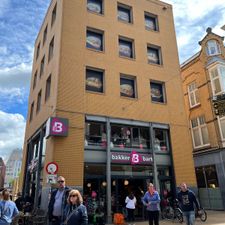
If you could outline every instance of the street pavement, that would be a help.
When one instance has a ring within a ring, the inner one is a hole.
[[[200,219],[196,219],[196,221],[195,225],[225,225],[225,211],[207,211],[207,216],[208,214],[207,221],[205,222],[201,222]],[[180,223],[167,220],[161,220],[159,224],[162,225],[179,225]],[[148,224],[147,220],[146,222],[136,222],[135,225],[148,225]],[[184,221],[182,224],[183,225],[185,225]]]

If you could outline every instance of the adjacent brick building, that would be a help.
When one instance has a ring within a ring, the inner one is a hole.
[[[2,158],[0,156],[0,189],[3,189],[4,187],[5,174],[6,168],[5,164]]]
[[[86,200],[90,199],[90,194],[97,194],[96,201],[101,210],[106,210],[107,220],[111,218],[111,210],[114,212],[123,209],[125,196],[131,191],[135,192],[138,202],[136,216],[143,219],[144,213],[141,197],[146,189],[146,184],[151,181],[155,183],[161,194],[166,190],[175,193],[176,185],[185,180],[190,186],[197,187],[191,148],[191,139],[188,129],[188,124],[185,111],[173,18],[171,5],[155,0],[122,0],[118,1],[98,0],[59,1],[53,0],[49,8],[35,43],[35,51],[33,63],[28,116],[24,147],[24,153],[21,186],[25,194],[29,193],[35,200],[36,205],[41,191],[43,208],[49,188],[45,167],[50,162],[54,161],[59,165],[58,175],[63,175],[66,179],[67,185],[81,189]]]
[[[203,207],[213,209],[225,209],[225,115],[215,115],[214,103],[213,99],[218,98],[224,94],[225,92],[225,50],[223,42],[224,38],[219,36],[212,32],[211,28],[208,28],[206,36],[199,42],[201,49],[199,52],[181,65],[181,69],[183,84],[183,88],[186,110],[189,121],[190,131],[192,135],[193,150],[193,154],[198,185],[200,198],[201,203]],[[219,100],[220,108],[219,110],[225,111],[225,101]]]

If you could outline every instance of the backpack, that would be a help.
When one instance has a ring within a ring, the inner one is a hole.
[[[120,213],[116,213],[115,212],[113,221],[115,225],[119,225],[124,224],[124,215]]]

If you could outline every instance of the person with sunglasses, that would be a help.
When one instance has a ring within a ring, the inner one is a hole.
[[[64,215],[63,220],[64,220],[63,225],[87,225],[88,223],[88,219],[87,210],[85,206],[83,204],[83,199],[79,191],[77,190],[71,190],[68,197],[66,207],[64,211]]]
[[[48,207],[48,211],[49,221],[51,225],[60,225],[62,222],[63,218],[63,214],[65,207],[67,203],[67,199],[69,194],[70,189],[67,186],[66,188],[65,178],[61,176],[60,175],[57,179],[58,188],[56,190],[52,191]]]

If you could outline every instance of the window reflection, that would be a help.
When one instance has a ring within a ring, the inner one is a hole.
[[[168,134],[167,130],[159,129],[155,129],[154,132],[154,150],[157,151],[167,152],[169,150],[168,145]]]

